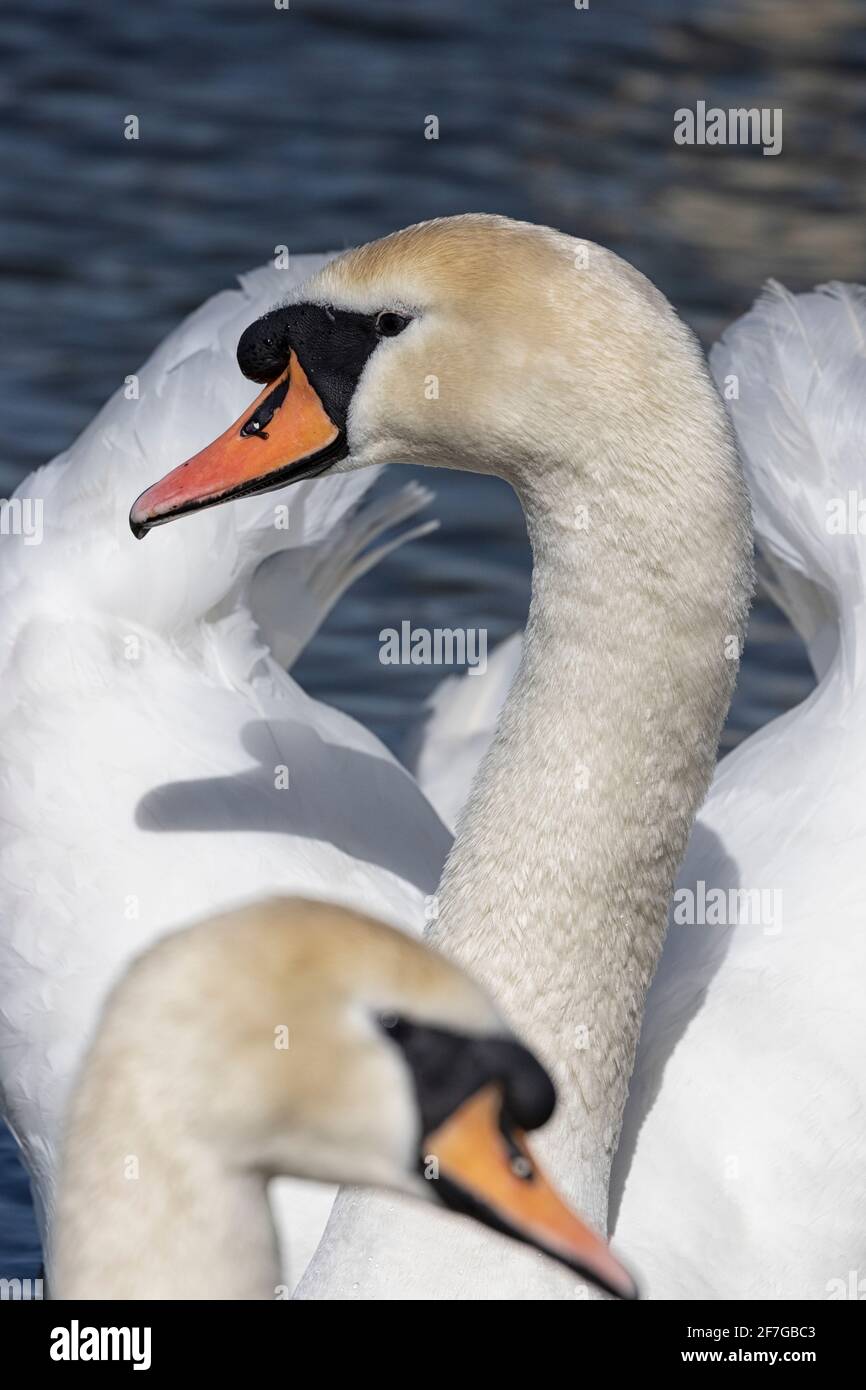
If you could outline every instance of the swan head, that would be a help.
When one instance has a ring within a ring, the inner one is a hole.
[[[245,329],[238,346],[239,368],[264,386],[260,396],[222,436],[138,497],[129,520],[136,536],[185,513],[317,475],[390,462],[418,463],[503,475],[525,496],[540,488],[556,495],[555,473],[608,470],[605,485],[612,489],[645,450],[622,447],[677,419],[684,439],[695,434],[695,392],[703,393],[722,430],[721,413],[697,346],[666,301],[642,275],[605,249],[545,228],[488,215],[464,215],[414,226],[333,259],[299,292],[296,301],[274,309]]]
[[[552,1256],[621,1297],[634,1297],[634,1284],[604,1242],[571,1211],[537,1167],[524,1135],[548,1121],[555,1104],[554,1088],[545,1070],[507,1027],[484,992],[448,960],[391,927],[330,904],[276,899],[200,923],[164,939],[134,963],[109,1000],[70,1112],[65,1163],[91,1162],[109,1114],[129,1147],[129,1114],[180,1142],[173,1163],[199,1149],[226,1170],[270,1177],[284,1174],[337,1183],[375,1185],[457,1209]],[[158,1096],[162,1114],[152,1114]]]

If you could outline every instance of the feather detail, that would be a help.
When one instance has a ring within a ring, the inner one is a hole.
[[[770,589],[802,635],[819,676],[831,664],[838,642],[839,616],[861,606],[864,598],[863,571],[866,547],[856,526],[851,526],[851,498],[861,498],[866,430],[866,289],[834,282],[797,297],[772,280],[751,310],[726,331],[709,356],[715,380],[729,406],[749,480],[761,549],[770,570]],[[840,629],[853,639],[854,627],[844,618]]]

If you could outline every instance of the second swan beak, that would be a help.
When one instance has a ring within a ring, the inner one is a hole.
[[[432,1157],[438,1163],[437,1192],[442,1202],[542,1251],[621,1299],[636,1299],[639,1295],[634,1281],[603,1239],[573,1213],[538,1167],[521,1131],[509,1131],[502,1122],[502,1094],[498,1085],[488,1085],[467,1100],[423,1141],[423,1158],[426,1167]]]
[[[140,495],[130,511],[130,526],[135,537],[142,538],[149,530],[185,514],[232,499],[267,491],[319,473],[348,453],[343,431],[332,421],[293,350],[286,370],[274,381],[269,383],[248,409],[220,437]]]

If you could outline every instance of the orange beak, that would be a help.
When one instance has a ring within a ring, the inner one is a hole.
[[[301,478],[315,476],[348,452],[343,433],[332,421],[293,351],[287,369],[276,381],[269,383],[251,406],[215,441],[138,497],[130,512],[130,525],[134,535],[140,539],[152,528],[185,514],[235,498],[275,489]]]
[[[438,1129],[424,1140],[423,1160],[438,1159],[439,1194],[444,1203],[542,1251],[622,1299],[635,1299],[639,1295],[634,1281],[603,1240],[570,1210],[536,1164],[521,1132],[505,1133],[501,1123],[501,1091],[497,1085],[486,1086],[465,1102]]]

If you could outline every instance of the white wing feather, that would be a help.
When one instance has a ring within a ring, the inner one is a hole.
[[[434,891],[450,837],[412,779],[366,729],[308,698],[271,657],[261,631],[302,644],[335,597],[366,562],[364,547],[387,521],[409,515],[423,499],[417,494],[355,510],[374,473],[348,474],[191,516],[136,542],[126,520],[134,496],[234,420],[255,390],[236,369],[235,347],[242,328],[284,296],[325,258],[298,258],[290,275],[265,266],[207,303],[165,340],[138,375],[138,400],[118,392],[65,455],[24,482],[17,496],[44,499],[44,537],[37,546],[10,535],[0,541],[0,893],[0,1094],[30,1170],[44,1233],[49,1221],[58,1138],[67,1091],[100,1002],[113,978],[135,954],[168,929],[236,902],[278,890],[339,899],[405,927],[421,929],[424,897]],[[292,630],[292,591],[283,591],[283,610],[255,622],[244,601],[259,563],[279,550],[298,555],[293,574],[304,630]],[[306,1248],[291,1261],[296,1278],[323,1217],[321,1196],[296,1185],[289,1230]],[[289,508],[289,528],[273,527],[275,501]]]

